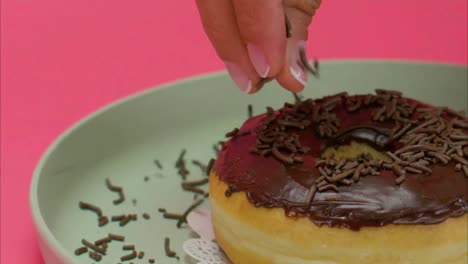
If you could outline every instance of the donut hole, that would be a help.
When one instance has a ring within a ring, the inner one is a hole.
[[[322,158],[326,158],[331,156],[337,159],[345,158],[349,160],[350,159],[355,159],[364,154],[371,155],[374,159],[381,160],[389,160],[388,156],[384,152],[377,150],[370,145],[366,143],[358,141],[352,140],[349,144],[339,145],[335,145],[327,147],[322,153],[321,156]]]

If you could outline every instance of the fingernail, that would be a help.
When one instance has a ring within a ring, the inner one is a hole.
[[[306,45],[305,41],[297,41],[299,42],[292,44],[294,45],[292,48],[292,53],[290,57],[290,71],[293,77],[299,82],[303,85],[305,86],[307,83],[308,76],[306,70],[302,64],[300,56],[301,56],[301,50],[305,50],[305,45]]]
[[[248,54],[253,65],[255,69],[261,78],[264,78],[268,76],[270,69],[270,67],[267,60],[264,52],[258,47],[250,43],[247,46]]]
[[[235,84],[239,87],[240,90],[247,94],[251,92],[252,88],[252,83],[245,72],[240,66],[235,63],[224,61],[227,70]]]

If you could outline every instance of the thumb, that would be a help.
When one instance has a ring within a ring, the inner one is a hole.
[[[308,37],[308,27],[312,20],[312,17],[320,4],[320,0],[285,0],[284,2],[286,15],[290,23],[291,27],[290,33],[291,37],[287,41],[285,62],[281,71],[276,77],[281,86],[293,92],[299,92],[303,90],[307,83],[308,77],[307,70],[301,60],[301,57],[305,56],[306,44]]]

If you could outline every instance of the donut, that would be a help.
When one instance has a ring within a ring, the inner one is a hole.
[[[234,264],[255,263],[279,263],[284,264],[315,263],[468,263],[468,119],[461,113],[446,107],[436,107],[404,96],[398,91],[378,89],[375,94],[353,95],[342,93],[314,100],[310,99],[287,103],[280,109],[267,108],[266,113],[249,118],[240,128],[230,132],[209,173],[209,189],[213,225],[217,242]]]

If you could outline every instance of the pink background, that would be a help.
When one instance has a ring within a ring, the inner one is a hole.
[[[193,75],[222,69],[223,65],[218,60],[202,30],[193,0],[164,1],[156,0],[125,1],[119,0],[86,0],[74,1],[52,0],[33,1],[23,0],[1,0],[1,222],[1,263],[42,263],[29,211],[28,196],[31,175],[36,163],[47,146],[64,130],[80,119],[102,106],[122,97],[161,83]],[[342,1],[325,0],[310,29],[309,54],[321,59],[332,58],[399,58],[467,64],[467,0],[395,0],[387,1],[364,0]]]

